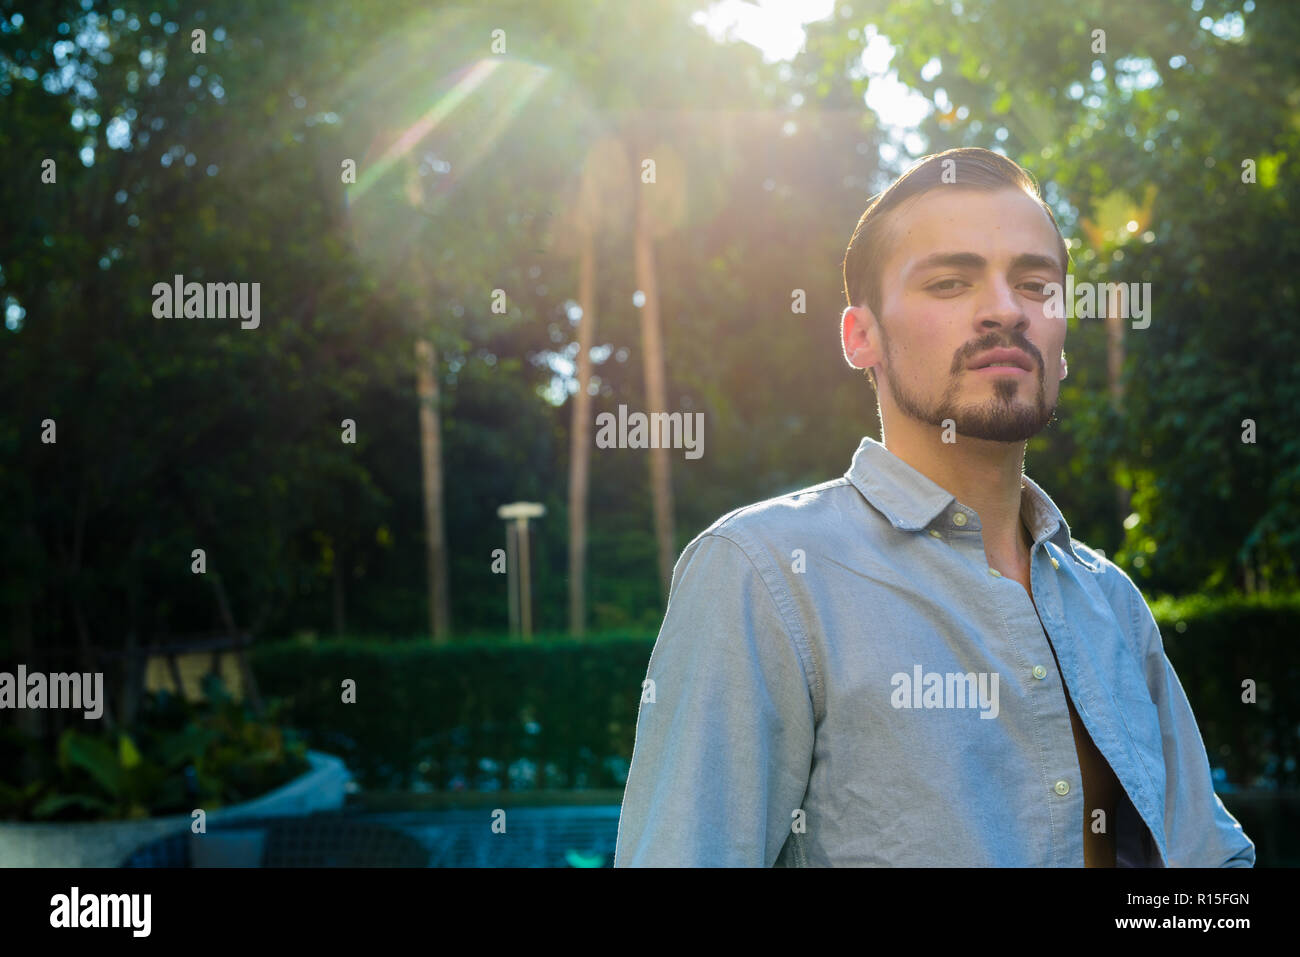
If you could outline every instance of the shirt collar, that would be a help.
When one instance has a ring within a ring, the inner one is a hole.
[[[875,508],[879,511],[899,530],[918,531],[931,526],[939,519],[950,529],[955,523],[971,531],[981,528],[977,513],[957,501],[955,496],[888,450],[883,444],[869,437],[863,437],[845,476]],[[1086,566],[1092,563],[1075,552],[1069,527],[1059,509],[1042,488],[1026,475],[1022,475],[1022,516],[1037,545],[1050,539],[1063,551]],[[966,517],[955,522],[952,517],[962,512]]]

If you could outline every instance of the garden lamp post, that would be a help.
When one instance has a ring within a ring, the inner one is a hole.
[[[538,503],[516,502],[498,507],[498,516],[506,521],[507,541],[507,568],[510,630],[512,635],[521,634],[526,640],[531,638],[532,629],[531,612],[531,590],[529,556],[529,537],[528,522],[530,518],[539,518],[546,513],[545,506]]]

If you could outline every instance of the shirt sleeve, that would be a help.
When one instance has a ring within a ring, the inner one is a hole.
[[[781,851],[806,791],[813,750],[814,716],[808,681],[797,647],[769,587],[742,548],[730,539],[709,533],[691,543],[677,562],[664,621],[651,655],[639,710],[634,748],[622,804],[614,866],[772,867]]]
[[[1164,648],[1159,629],[1150,610],[1135,585],[1130,584],[1135,624],[1146,637],[1145,674],[1152,701],[1157,706],[1166,771],[1165,818],[1166,842],[1170,867],[1254,867],[1256,846],[1245,834],[1240,823],[1229,813],[1213,788],[1207,753],[1189,701]]]

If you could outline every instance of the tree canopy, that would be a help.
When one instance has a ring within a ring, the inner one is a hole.
[[[1288,4],[1084,1],[1058,6],[1015,0],[839,3],[789,62],[770,62],[749,44],[714,40],[692,16],[708,7],[679,0],[485,4],[303,0],[232,7],[193,0],[146,3],[53,0],[0,6],[0,198],[6,228],[0,232],[0,499],[10,652],[117,646],[235,625],[261,636],[307,630],[413,635],[424,629],[426,601],[413,341],[427,335],[438,347],[453,618],[464,633],[502,631],[506,596],[490,554],[505,542],[497,505],[526,498],[549,508],[534,534],[535,620],[548,631],[565,626],[567,410],[577,349],[576,258],[569,237],[587,151],[603,137],[622,136],[636,165],[656,159],[657,257],[670,408],[706,415],[705,455],[672,464],[679,547],[726,510],[842,474],[861,435],[878,433],[873,391],[843,363],[838,340],[843,250],[868,199],[920,153],[966,144],[997,148],[1035,172],[1070,241],[1076,275],[1095,282],[1150,282],[1150,325],[1124,329],[1121,377],[1110,377],[1105,322],[1072,319],[1058,422],[1030,443],[1027,470],[1060,504],[1076,535],[1119,561],[1145,589],[1175,594],[1296,585],[1300,444],[1291,425],[1300,399],[1296,315],[1299,10]],[[613,448],[592,459],[589,618],[597,630],[655,629],[662,616],[644,459]],[[598,243],[600,323],[593,351],[595,412],[644,407],[631,229],[614,221]],[[259,283],[261,322],[155,317],[153,286],[179,275],[187,281]],[[877,34],[894,45],[890,67],[929,107],[904,143],[863,102],[885,80],[863,66],[863,48]],[[205,550],[208,575],[192,574],[193,550]]]

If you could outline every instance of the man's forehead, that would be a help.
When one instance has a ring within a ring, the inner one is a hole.
[[[905,268],[908,262],[938,252],[976,252],[987,256],[1004,255],[1009,258],[1025,253],[1040,253],[1059,260],[1060,240],[1047,214],[1033,197],[1016,187],[992,191],[943,186],[912,198],[891,212],[889,225],[891,254],[888,258],[891,268]]]

